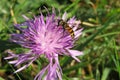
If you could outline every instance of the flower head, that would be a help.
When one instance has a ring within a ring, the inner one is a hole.
[[[24,54],[15,54],[11,52],[9,52],[10,54],[10,56],[5,58],[6,59],[10,59],[15,58],[17,59],[9,62],[11,64],[15,64],[15,66],[20,65],[18,64],[23,64],[27,62],[29,62],[22,67],[15,71],[16,72],[18,72],[26,68],[27,67],[34,61],[38,58],[40,57],[40,55],[44,54],[46,58],[47,58],[49,62],[48,66],[47,66],[41,70],[35,78],[34,80],[41,80],[42,78],[47,69],[47,74],[45,77],[46,80],[55,80],[59,78],[61,80],[62,80],[62,76],[61,78],[62,73],[61,66],[60,68],[58,57],[60,55],[67,55],[72,57],[76,60],[79,61],[79,60],[76,56],[82,55],[83,53],[79,51],[75,50],[71,50],[71,49],[74,45],[74,43],[81,34],[82,29],[77,29],[80,23],[75,23],[76,19],[74,17],[70,19],[66,22],[72,29],[74,33],[74,38],[71,37],[70,33],[66,30],[64,29],[62,25],[58,25],[59,18],[60,19],[66,20],[66,15],[68,14],[64,13],[62,17],[63,18],[57,17],[56,18],[56,14],[53,12],[52,14],[48,14],[45,18],[41,12],[41,15],[38,17],[33,18],[35,19],[28,19],[28,18],[24,16],[26,20],[24,23],[20,24],[16,24],[15,27],[22,33],[16,34],[18,33],[12,34],[11,39],[13,42],[17,43],[26,48],[28,48],[30,49],[29,52],[28,52]],[[22,26],[26,26],[28,28],[22,28]]]

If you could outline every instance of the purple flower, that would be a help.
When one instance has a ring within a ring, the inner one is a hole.
[[[80,23],[76,23],[75,24],[76,20],[74,17],[69,19],[67,22],[68,25],[73,29],[74,33],[74,38],[72,38],[69,32],[62,27],[64,26],[58,25],[59,18],[60,19],[66,20],[66,18],[67,14],[65,12],[62,17],[62,18],[56,16],[54,10],[52,14],[48,14],[45,18],[41,12],[41,15],[38,17],[33,18],[35,19],[28,19],[25,15],[24,17],[26,20],[27,21],[21,24],[16,24],[15,27],[21,32],[18,34],[16,33],[11,35],[11,40],[16,43],[19,44],[24,47],[29,49],[29,52],[22,54],[14,54],[14,53],[9,51],[10,56],[5,58],[6,59],[11,59],[15,58],[15,60],[11,61],[8,62],[11,64],[15,64],[13,65],[17,66],[21,64],[24,64],[24,66],[15,71],[15,73],[20,71],[24,69],[29,66],[29,65],[43,54],[47,59],[48,59],[49,63],[46,67],[41,70],[34,79],[35,80],[41,80],[43,75],[44,75],[47,70],[47,73],[44,79],[47,80],[62,80],[61,74],[62,76],[62,70],[59,63],[58,56],[61,55],[65,55],[73,57],[73,58],[79,62],[79,60],[76,56],[82,55],[83,53],[79,51],[70,49],[75,46],[74,45],[75,42],[81,34],[82,29],[78,29],[78,27]],[[26,26],[26,28],[21,27],[23,26]]]

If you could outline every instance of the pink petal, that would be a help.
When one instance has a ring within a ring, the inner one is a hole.
[[[80,62],[80,61],[77,57],[73,56],[71,57],[73,58],[77,61]]]
[[[18,62],[18,60],[13,60],[15,61],[10,61],[7,63],[11,64],[14,64]]]
[[[26,20],[30,20],[27,16],[23,15],[21,16]]]
[[[70,55],[72,56],[70,57],[73,57],[76,61],[80,62],[80,61],[76,56],[84,55],[83,54],[83,52],[76,50],[68,50]]]
[[[41,80],[42,78],[42,77],[47,69],[49,65],[48,66],[44,68],[38,73],[34,79],[35,80]]]
[[[11,59],[15,57],[16,56],[10,56],[8,57],[3,58],[5,59]]]
[[[75,24],[76,24],[73,28],[74,32],[75,31],[78,29],[79,25],[81,22],[82,21],[77,21],[77,24],[75,20]]]
[[[67,12],[65,12],[62,17],[62,19],[66,21],[67,17]]]
[[[30,65],[24,65],[24,66],[20,68],[13,73],[16,73],[21,71]]]
[[[83,29],[82,27],[82,29],[75,31],[75,38],[77,38],[83,33],[81,32]]]
[[[62,80],[62,77],[60,72],[56,71],[59,78],[59,80]]]
[[[76,50],[68,50],[71,56],[78,56],[83,55],[83,52]]]

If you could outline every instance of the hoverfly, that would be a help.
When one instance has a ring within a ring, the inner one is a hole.
[[[67,22],[62,19],[61,19],[59,20],[58,21],[58,26],[62,26],[64,30],[65,32],[65,30],[69,32],[72,38],[74,38],[75,34],[74,36],[74,31],[73,30],[69,25]]]

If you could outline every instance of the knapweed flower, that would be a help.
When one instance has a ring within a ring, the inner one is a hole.
[[[54,10],[51,14],[46,15],[46,17],[41,13],[39,17],[34,17],[34,19],[28,19],[28,18],[24,16],[24,17],[26,20],[24,23],[20,24],[16,24],[15,26],[20,32],[21,33],[16,33],[11,35],[11,40],[16,43],[19,44],[24,47],[29,49],[29,52],[20,54],[15,54],[11,52],[9,52],[10,56],[9,56],[4,59],[11,59],[15,58],[15,60],[11,61],[8,62],[11,64],[15,64],[13,65],[17,66],[21,64],[24,64],[24,66],[15,71],[15,73],[20,71],[26,68],[27,67],[34,61],[42,55],[43,55],[48,59],[49,63],[49,64],[40,71],[34,79],[35,80],[41,80],[43,75],[47,72],[45,78],[43,79],[48,80],[62,80],[62,70],[59,63],[58,56],[61,55],[65,55],[73,57],[73,58],[79,62],[79,60],[76,56],[82,55],[83,53],[79,51],[70,49],[75,46],[74,45],[75,42],[81,34],[82,29],[78,29],[78,27],[80,23],[75,23],[76,21],[75,17],[70,18],[67,22],[68,25],[73,29],[74,33],[74,38],[72,38],[69,32],[70,31],[65,30],[62,25],[58,25],[59,18],[60,19],[66,20],[66,18],[67,14],[65,12],[62,17],[63,18],[58,17],[57,18]],[[23,28],[22,26],[27,26],[27,28]]]

